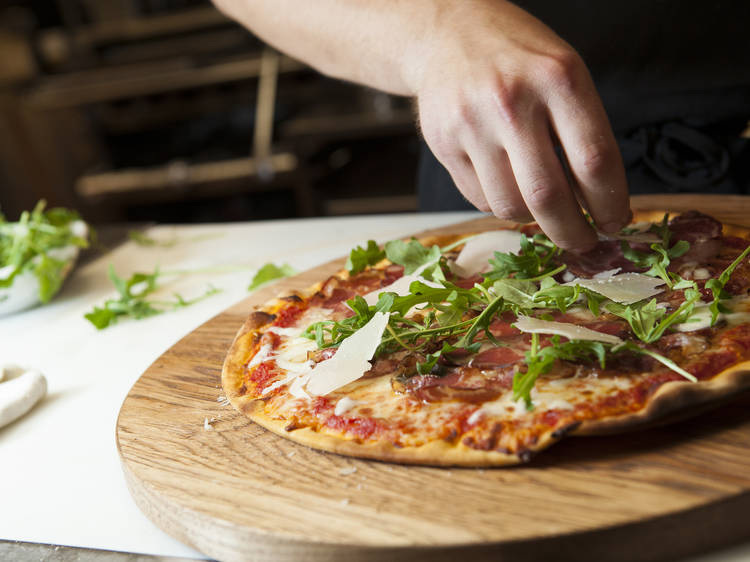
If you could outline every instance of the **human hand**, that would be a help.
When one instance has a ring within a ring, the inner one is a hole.
[[[447,168],[460,191],[476,207],[502,218],[522,222],[535,221],[559,247],[585,252],[596,244],[596,235],[583,216],[580,205],[587,209],[601,231],[616,232],[631,219],[623,163],[606,115],[591,78],[580,56],[548,27],[523,10],[504,0],[466,0],[446,3],[433,22],[426,22],[424,33],[418,38],[419,54],[410,69],[423,135],[437,158]],[[570,182],[554,149],[558,141],[569,164]]]

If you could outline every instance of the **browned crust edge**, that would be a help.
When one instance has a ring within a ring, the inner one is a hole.
[[[717,405],[750,388],[750,361],[746,361],[726,369],[709,381],[694,383],[687,381],[674,381],[661,386],[643,408],[635,413],[606,419],[585,421],[580,424],[560,430],[545,432],[533,447],[522,455],[473,449],[460,442],[437,440],[418,446],[397,447],[388,442],[363,442],[319,432],[306,427],[287,431],[287,420],[270,418],[263,410],[264,401],[240,393],[243,369],[254,343],[253,338],[260,328],[273,320],[268,316],[284,304],[282,295],[251,312],[236,336],[226,356],[222,370],[222,385],[229,401],[236,409],[266,429],[282,437],[303,445],[333,453],[388,462],[440,466],[494,467],[515,465],[528,461],[532,455],[550,446],[569,434],[580,436],[613,434],[661,424],[691,416],[710,406]],[[470,233],[463,232],[455,234],[428,235],[419,238],[425,244],[448,244]],[[661,220],[665,211],[634,211],[634,222]],[[750,237],[750,228],[724,224],[724,234]],[[310,296],[322,286],[320,282],[298,294]],[[508,223],[498,223],[497,228],[509,228]]]
[[[618,433],[635,429],[661,425],[687,418],[705,411],[709,407],[718,407],[724,402],[750,389],[750,361],[744,361],[721,372],[710,380],[695,383],[688,381],[671,381],[659,387],[646,403],[645,407],[634,413],[621,416],[596,420],[585,421],[570,435],[602,435]]]

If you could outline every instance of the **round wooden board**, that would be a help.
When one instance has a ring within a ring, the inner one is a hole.
[[[343,457],[308,449],[264,430],[221,402],[220,374],[225,353],[251,309],[279,293],[309,285],[342,266],[343,258],[259,291],[201,326],[164,353],[138,380],[123,403],[117,425],[117,442],[128,487],[141,510],[166,532],[210,556],[223,560],[426,560],[483,559],[504,560],[669,560],[750,537],[746,518],[750,510],[750,395],[745,394],[715,411],[675,425],[607,438],[570,438],[537,456],[528,466],[500,469],[449,469],[398,465]],[[725,220],[750,226],[750,199],[686,195],[678,198],[634,198],[634,208],[702,209]],[[470,231],[494,219],[482,219],[439,231]],[[209,431],[204,428],[205,419],[213,420]]]

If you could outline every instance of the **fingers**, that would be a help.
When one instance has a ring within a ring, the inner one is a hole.
[[[559,83],[555,93],[548,97],[549,114],[551,122],[567,158],[570,170],[585,205],[599,228],[606,232],[616,232],[629,222],[630,212],[628,192],[624,169],[619,150],[603,107],[587,71],[582,67],[568,70],[568,78]]]
[[[522,197],[528,209],[551,240],[562,248],[580,251],[590,250],[596,243],[597,237],[583,216],[578,202],[566,178],[561,164],[554,150],[547,119],[538,112],[523,129],[515,132],[508,142],[507,149],[511,166]]]
[[[531,222],[535,219],[529,211],[519,190],[506,150],[491,141],[484,141],[479,138],[475,137],[467,143],[468,154],[480,186],[484,207],[477,206],[483,210],[491,211],[496,217],[521,223]]]

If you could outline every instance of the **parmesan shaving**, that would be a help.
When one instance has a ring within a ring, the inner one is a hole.
[[[497,230],[483,233],[467,241],[454,263],[452,270],[461,277],[470,277],[478,273],[488,270],[490,266],[488,260],[494,256],[494,252],[509,253],[517,254],[521,248],[520,243],[521,233],[514,230]]]
[[[389,318],[389,314],[381,312],[376,312],[371,320],[361,328],[342,342],[334,356],[317,364],[310,373],[306,387],[308,392],[315,395],[325,395],[361,377],[371,366],[369,361],[373,356],[380,342]]]
[[[660,294],[664,290],[656,288],[665,284],[662,279],[636,273],[623,273],[604,278],[594,278],[588,279],[578,278],[564,285],[577,285],[595,292],[613,301],[627,305]]]
[[[596,341],[613,344],[621,343],[623,341],[619,337],[572,324],[538,319],[525,316],[519,316],[517,321],[513,325],[522,332],[531,333],[540,333],[553,334],[563,336],[573,340],[583,340]]]
[[[593,275],[593,279],[608,279],[614,276],[620,272],[621,268],[617,268],[603,271]]]

